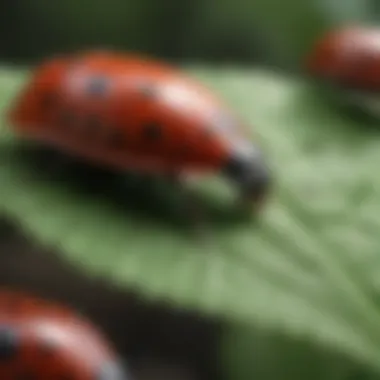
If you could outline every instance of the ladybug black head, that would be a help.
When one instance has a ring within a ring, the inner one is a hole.
[[[260,153],[252,147],[253,148],[244,152],[241,151],[237,151],[231,154],[226,163],[223,169],[225,175],[231,180],[238,185],[244,199],[248,199],[255,203],[259,203],[268,192],[271,182],[271,175]]]
[[[0,362],[12,359],[18,353],[19,345],[19,340],[17,332],[13,328],[6,326],[0,324]]]

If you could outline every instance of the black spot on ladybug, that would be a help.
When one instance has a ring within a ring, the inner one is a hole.
[[[160,140],[162,137],[162,127],[157,123],[148,123],[143,126],[143,131],[142,129],[143,137],[146,141],[150,141],[152,142]]]
[[[74,114],[68,110],[65,110],[61,112],[59,116],[59,125],[65,128],[71,128],[75,123],[76,119]]]
[[[56,103],[56,95],[50,92],[46,92],[48,93],[43,94],[41,98],[41,103],[40,103],[42,108],[47,109],[54,107]]]
[[[110,85],[110,81],[109,78],[101,76],[97,76],[99,77],[94,77],[90,79],[88,84],[86,88],[86,93],[91,96],[100,97],[102,97],[106,95],[109,90]]]
[[[11,359],[17,355],[19,347],[19,338],[16,332],[11,328],[7,326],[0,326],[0,362]]]
[[[121,149],[125,148],[126,143],[126,139],[124,134],[123,131],[117,129],[114,129],[110,130],[106,137],[107,143],[111,149]]]

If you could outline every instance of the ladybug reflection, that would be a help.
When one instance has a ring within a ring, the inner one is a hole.
[[[5,380],[19,380],[23,379],[44,380],[128,380],[112,348],[98,330],[87,321],[72,311],[63,307],[29,295],[2,289],[0,293],[0,379]]]

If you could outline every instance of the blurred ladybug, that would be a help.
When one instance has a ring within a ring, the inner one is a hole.
[[[173,68],[160,63],[138,57],[109,52],[87,52],[50,60],[38,68],[32,79],[16,101],[9,115],[9,120],[15,131],[22,137],[33,140],[67,154],[76,156],[96,165],[105,165],[111,168],[163,176],[180,184],[196,175],[210,173],[222,173],[240,188],[243,199],[255,204],[261,201],[268,188],[270,176],[258,147],[251,142],[241,129],[243,125],[220,101],[200,85]]]
[[[0,379],[5,380],[25,379],[42,380],[126,380],[122,367],[118,362],[112,349],[103,336],[87,321],[77,315],[72,311],[61,306],[24,294],[2,289],[0,293]]]
[[[374,114],[380,115],[380,100],[377,94],[380,90],[380,29],[361,27],[348,27],[333,31],[324,36],[316,45],[307,60],[307,68],[309,73],[314,77],[338,90],[345,100],[352,104],[364,109]]]

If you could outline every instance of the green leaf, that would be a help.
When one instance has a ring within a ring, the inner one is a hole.
[[[206,243],[189,236],[186,213],[181,212],[175,191],[159,183],[152,183],[81,166],[49,167],[51,160],[22,144],[3,126],[0,142],[1,154],[0,177],[1,184],[0,209],[15,218],[38,240],[56,248],[59,253],[90,274],[102,276],[122,286],[134,289],[147,298],[166,300],[181,307],[196,309],[222,318],[230,323],[276,331],[291,337],[304,338],[377,369],[380,350],[380,314],[378,308],[379,287],[380,217],[380,178],[377,173],[380,162],[380,132],[367,122],[341,115],[308,85],[299,80],[263,71],[230,69],[216,70],[193,67],[188,70],[218,92],[252,124],[252,132],[266,152],[276,179],[276,188],[259,221],[243,219],[236,215],[221,187],[222,183],[212,178],[200,181],[198,190],[209,218],[210,238]],[[22,83],[25,73],[5,69],[0,74],[1,104],[3,111]]]
[[[333,350],[318,347],[313,336],[306,339],[289,338],[278,331],[268,331],[264,329],[253,329],[246,326],[231,326],[225,335],[223,361],[225,365],[227,378],[243,380],[258,379],[289,380],[287,379],[330,380],[378,380],[380,375],[369,368],[358,363],[351,358],[342,356]]]

